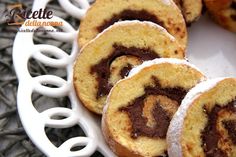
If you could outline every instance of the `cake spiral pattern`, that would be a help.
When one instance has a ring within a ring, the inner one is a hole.
[[[176,157],[174,156],[183,157],[194,156],[217,157],[236,157],[236,80],[233,78],[225,78],[219,79],[209,80],[198,85],[189,92],[183,101],[180,108],[178,110],[172,120],[167,134],[168,148],[168,152],[170,157]]]
[[[133,67],[145,61],[157,58],[177,58],[184,59],[184,51],[177,41],[163,28],[155,24],[148,22],[129,21],[124,21],[115,24],[99,35],[81,50],[81,53],[78,57],[74,67],[74,84],[79,98],[87,108],[96,113],[101,114],[108,94],[113,85],[119,80],[128,74],[129,70]]]
[[[102,127],[105,138],[112,150],[119,156],[129,157],[132,156],[143,156],[147,157],[158,156],[162,157],[167,156],[167,151],[166,134],[170,121],[181,103],[182,100],[190,88],[194,86],[204,78],[203,74],[185,61],[176,59],[154,59],[156,60],[146,62],[131,71],[131,73],[127,78],[120,81],[112,88],[107,100],[102,119]]]

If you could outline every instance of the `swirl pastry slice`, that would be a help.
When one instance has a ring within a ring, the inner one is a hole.
[[[131,20],[150,21],[162,26],[162,27],[166,28],[169,33],[175,37],[179,41],[183,48],[186,48],[187,39],[187,35],[185,23],[184,19],[181,12],[172,0],[96,0],[96,1],[87,12],[83,20],[81,21],[79,35],[79,39],[78,39],[80,47],[84,46],[87,42],[94,38],[97,34],[101,32],[108,27],[118,21]]]
[[[87,108],[96,113],[101,114],[104,106],[107,95],[112,87],[117,81],[126,76],[132,67],[142,63],[143,61],[150,60],[161,57],[166,58],[170,57],[184,59],[184,52],[175,39],[161,27],[150,22],[124,21],[115,24],[98,36],[82,49],[80,54],[77,59],[74,68],[74,83],[78,97]]]
[[[214,20],[220,25],[226,29],[227,29],[233,32],[236,32],[236,0],[204,0],[208,11]]]
[[[185,95],[191,88],[204,79],[204,75],[187,62],[183,60],[173,59],[165,59],[156,59],[152,61],[148,61],[137,67],[132,70],[127,78],[120,81],[112,88],[107,100],[102,119],[102,127],[105,138],[110,147],[118,156],[127,157],[137,156],[154,157],[154,156],[163,157],[167,157],[167,151],[166,134],[170,121],[180,104]]]
[[[168,153],[170,157],[236,157],[236,79],[232,78],[223,78],[206,81],[201,83],[194,88],[187,94],[180,107],[173,118],[170,124],[167,135],[168,149]]]
[[[183,15],[187,24],[190,24],[198,19],[201,15],[203,6],[202,1],[203,0],[174,0],[174,1],[179,7],[182,12]]]

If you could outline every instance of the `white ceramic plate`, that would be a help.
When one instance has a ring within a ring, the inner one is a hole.
[[[189,29],[189,45],[187,54],[189,61],[199,67],[209,78],[222,77],[236,77],[236,34],[225,30],[211,21],[208,16],[204,16],[197,22],[192,25]]]
[[[100,122],[80,104],[76,97],[72,82],[72,72],[73,63],[76,57],[78,50],[76,39],[77,39],[77,28],[73,28],[70,24],[64,21],[63,32],[50,33],[53,39],[67,42],[72,44],[72,50],[70,56],[57,47],[48,44],[36,45],[33,42],[33,33],[29,33],[19,32],[15,39],[13,50],[13,57],[15,69],[19,80],[19,85],[17,98],[18,104],[18,111],[23,125],[27,133],[36,146],[44,152],[48,156],[57,157],[78,156],[76,157],[89,156],[97,150],[101,152],[104,156],[111,157],[114,155],[105,143],[100,128]],[[189,29],[189,38],[188,57],[189,61],[197,66],[210,78],[226,76],[236,77],[236,51],[236,35],[225,30],[213,23],[206,17],[202,17],[198,22],[192,25]],[[87,137],[76,137],[68,140],[58,147],[55,147],[47,137],[44,129],[45,127],[58,128],[68,128],[78,124],[84,131]],[[51,108],[40,113],[35,109],[32,103],[31,96],[35,92],[54,98],[59,98],[63,96],[68,96],[72,104],[72,108],[67,108],[57,107]],[[32,77],[28,70],[27,65],[30,58],[34,58],[45,65],[56,68],[66,68],[67,72],[67,79],[65,80],[57,76],[49,75],[44,75],[36,77]],[[69,0],[58,0],[64,10],[74,17],[79,19],[83,17],[89,5],[89,0],[75,0],[80,4],[80,8],[75,7]],[[35,0],[33,9],[45,8],[49,0]],[[68,118],[57,120],[51,118],[57,114]],[[76,146],[86,146],[82,149],[75,152],[70,149]],[[45,83],[55,85],[59,88],[50,88],[43,85]],[[47,57],[42,52],[56,56],[57,59]],[[54,17],[54,19],[63,20],[58,17]]]

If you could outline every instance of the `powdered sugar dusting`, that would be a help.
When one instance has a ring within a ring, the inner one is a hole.
[[[170,123],[169,128],[167,134],[168,151],[168,155],[171,157],[177,157],[175,156],[182,157],[183,157],[181,145],[180,141],[183,124],[187,113],[188,108],[192,105],[193,101],[198,98],[201,94],[211,89],[216,86],[219,82],[225,79],[226,78],[215,78],[217,79],[213,79],[202,82],[197,85],[189,91],[183,100],[180,106],[175,114],[172,119]]]
[[[169,5],[171,5],[171,1],[169,0],[162,0],[164,4]]]
[[[189,66],[195,69],[201,73],[202,73],[195,65],[191,64],[185,60],[181,59],[171,58],[159,58],[152,60],[143,62],[141,65],[139,65],[131,70],[128,76],[129,77],[131,77],[136,74],[143,69],[147,67],[149,67],[155,64],[169,63],[174,64],[180,64]]]

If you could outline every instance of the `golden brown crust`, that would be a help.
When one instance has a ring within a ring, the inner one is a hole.
[[[202,0],[174,0],[175,2],[178,6],[182,12],[183,15],[187,24],[190,24],[194,22],[198,19],[200,18],[202,11],[203,3],[202,5]]]
[[[236,1],[234,0],[204,0],[208,11],[213,19],[220,25],[226,29],[227,29],[233,32],[236,32]]]
[[[112,150],[115,154],[119,154],[119,157],[143,157],[134,152],[128,149],[119,143],[115,141],[113,136],[112,135],[112,134],[108,128],[107,126],[108,126],[105,119],[107,119],[106,114],[106,113],[103,114],[102,123],[102,131],[105,139],[108,144]]]
[[[108,21],[115,15],[120,15],[118,14],[125,10],[142,11],[146,11],[154,16],[160,22],[158,23],[163,25],[168,31],[171,34],[178,40],[184,49],[186,48],[187,40],[187,33],[185,23],[182,15],[180,11],[176,5],[170,0],[114,0],[98,0],[91,6],[83,20],[81,21],[79,34],[78,38],[79,46],[81,47],[83,46],[97,35],[100,32],[96,29],[104,23],[104,21]],[[148,17],[144,17],[145,21],[150,21],[152,18]],[[139,18],[129,18],[128,19],[124,18],[123,20],[137,19]]]

